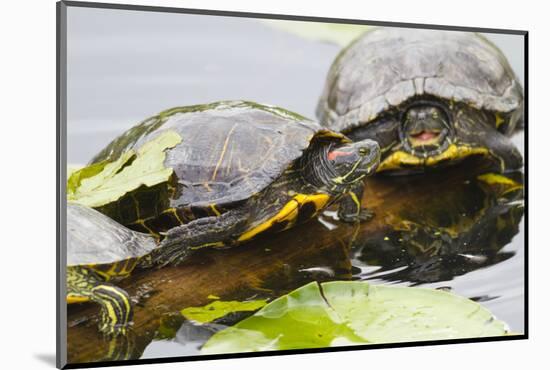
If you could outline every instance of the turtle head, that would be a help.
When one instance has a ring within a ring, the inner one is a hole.
[[[356,142],[344,144],[332,147],[327,153],[327,159],[331,169],[331,173],[335,175],[330,179],[332,183],[339,185],[349,185],[358,182],[375,171],[380,161],[380,150],[377,142],[369,139]]]
[[[451,129],[450,116],[446,108],[433,102],[416,102],[404,111],[401,118],[400,138],[405,148],[412,154],[420,154],[424,156],[430,156],[442,152],[448,146],[448,142],[447,138],[452,134]]]

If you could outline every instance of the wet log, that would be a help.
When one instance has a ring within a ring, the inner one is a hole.
[[[352,275],[350,250],[354,244],[378,234],[382,239],[386,233],[403,223],[403,213],[409,214],[410,219],[431,217],[429,207],[434,207],[434,199],[445,200],[448,204],[441,205],[446,212],[453,213],[453,206],[462,212],[461,206],[466,200],[462,187],[472,176],[457,170],[430,176],[388,177],[371,178],[367,180],[363,204],[374,211],[375,217],[371,221],[360,224],[350,225],[339,222],[326,215],[288,231],[262,238],[241,246],[224,250],[200,250],[180,266],[138,271],[118,284],[130,294],[135,303],[134,323],[132,329],[132,358],[139,358],[145,348],[154,338],[161,322],[189,306],[203,306],[211,302],[210,295],[218,296],[223,300],[239,300],[277,297],[313,280],[321,281],[339,279],[350,279]],[[104,339],[97,331],[98,307],[93,304],[68,305],[68,363],[103,361],[116,359],[117,355],[113,353],[120,344]]]

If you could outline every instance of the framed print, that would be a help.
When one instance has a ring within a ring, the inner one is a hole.
[[[58,367],[70,368],[395,347],[527,339],[527,178],[527,32],[279,15],[63,1],[58,3]]]

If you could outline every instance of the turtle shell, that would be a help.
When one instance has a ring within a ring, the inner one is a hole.
[[[335,130],[345,132],[376,119],[380,114],[416,96],[431,96],[452,101],[465,103],[478,109],[502,113],[509,121],[507,127],[515,127],[523,118],[523,90],[506,58],[498,48],[481,35],[469,32],[391,28],[373,28],[341,52],[333,64],[328,75],[325,87],[317,108],[317,115],[322,123]]]
[[[121,225],[110,218],[91,208],[74,203],[67,203],[67,266],[109,264],[133,258],[139,258],[151,252],[157,245],[153,237],[129,229]]]
[[[266,188],[284,172],[309,146],[314,137],[321,136],[337,141],[348,141],[344,136],[324,129],[315,122],[280,108],[243,101],[225,101],[211,104],[174,108],[144,121],[116,139],[93,159],[92,163],[105,160],[112,161],[129,149],[136,149],[167,130],[175,131],[181,138],[181,142],[175,146],[166,150],[165,167],[173,169],[171,189],[164,198],[151,201],[152,195],[164,192],[155,190],[149,192],[148,198],[141,202],[140,218],[145,219],[157,216],[165,210],[186,208],[195,212],[193,218],[210,215],[196,214],[214,205],[219,209],[230,208],[232,204],[246,200]],[[146,202],[156,204],[155,209],[144,210]],[[168,220],[158,222],[165,226]],[[178,220],[185,216],[178,213]],[[123,224],[129,224],[131,220],[125,220]]]

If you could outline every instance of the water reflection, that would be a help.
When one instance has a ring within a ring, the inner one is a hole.
[[[518,232],[523,213],[523,174],[515,173],[504,176],[492,174],[479,175],[455,170],[421,177],[378,178],[369,180],[369,186],[364,201],[372,203],[377,215],[377,221],[352,227],[345,226],[331,220],[330,213],[318,224],[286,234],[288,238],[295,237],[295,248],[304,243],[313,235],[324,243],[334,243],[333,247],[304,259],[282,264],[261,284],[274,298],[312,280],[320,281],[357,279],[366,280],[380,279],[391,282],[406,282],[409,286],[451,280],[455,277],[509,259],[515,252],[501,251]],[[200,347],[216,332],[239,321],[251,313],[238,317],[226,317],[213,324],[200,325],[180,319],[172,342],[180,344],[179,355],[200,355]],[[144,357],[158,357],[167,347],[162,345],[157,353],[154,342],[145,350]]]
[[[501,251],[518,232],[523,213],[523,181],[521,172],[504,176],[493,174],[474,176],[444,173],[432,174],[428,179],[402,178],[392,179],[387,185],[400,189],[404,202],[403,207],[388,211],[379,216],[383,217],[388,227],[371,234],[363,233],[355,241],[352,255],[355,279],[382,279],[389,282],[407,282],[411,285],[452,280],[454,277],[510,259],[516,252]]]

